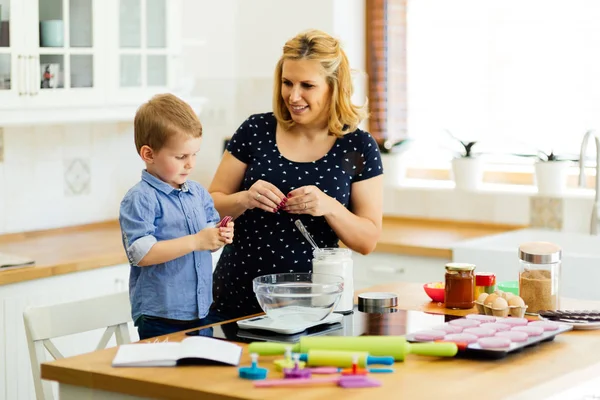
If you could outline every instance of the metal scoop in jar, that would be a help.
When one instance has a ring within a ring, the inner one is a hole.
[[[296,226],[299,229],[302,234],[312,246],[315,250],[320,250],[316,243],[308,232],[303,223],[298,219],[294,221]]]

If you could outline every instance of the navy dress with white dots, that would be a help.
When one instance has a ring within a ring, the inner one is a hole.
[[[306,214],[289,214],[283,210],[273,213],[256,208],[246,211],[235,220],[235,238],[233,243],[225,247],[216,267],[213,279],[214,309],[225,316],[233,318],[261,312],[252,287],[252,279],[260,275],[294,272],[310,272],[312,268],[312,248],[295,226],[294,221],[300,219],[320,247],[338,247],[339,238],[323,217],[316,217]],[[338,139],[326,155],[314,162],[296,162],[288,160],[279,152],[275,137],[277,122],[272,112],[253,115],[240,126],[228,144],[227,151],[248,166],[239,190],[247,190],[258,180],[262,179],[276,186],[286,195],[294,189],[308,185],[315,185],[328,195],[335,198],[345,207],[349,207],[352,183],[378,176],[384,172],[377,144],[371,135],[359,129]]]

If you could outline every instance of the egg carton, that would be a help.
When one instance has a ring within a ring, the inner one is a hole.
[[[500,291],[498,290],[491,294],[484,293],[479,296],[475,303],[478,313],[484,315],[489,315],[497,317],[512,317],[523,318],[528,307],[524,302],[522,298],[511,293]],[[494,299],[490,299],[493,295]]]
[[[478,313],[484,315],[491,315],[497,317],[506,317],[510,316],[512,317],[523,318],[527,309],[528,305],[522,306],[510,306],[502,308],[493,308],[489,305],[484,304],[479,302],[475,302],[477,309]]]

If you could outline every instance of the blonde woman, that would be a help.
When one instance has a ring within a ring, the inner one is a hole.
[[[226,319],[261,312],[252,289],[252,278],[267,274],[312,271],[312,248],[294,225],[296,218],[301,220],[320,247],[337,247],[340,240],[350,249],[363,254],[372,252],[381,233],[382,213],[382,163],[376,142],[369,134],[359,129],[358,125],[367,115],[366,110],[351,103],[353,89],[349,62],[338,40],[319,30],[311,30],[299,34],[285,44],[282,55],[275,68],[273,103],[273,112],[251,115],[238,129],[230,141],[209,189],[218,212],[235,217],[236,241],[225,247],[214,274],[212,313]]]

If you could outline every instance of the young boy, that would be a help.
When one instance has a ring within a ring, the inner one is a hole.
[[[202,129],[200,121],[189,105],[173,95],[163,94],[154,97],[138,109],[134,122],[135,148],[147,167],[142,172],[141,181],[128,191],[121,203],[119,220],[125,249],[131,266],[129,286],[133,320],[142,339],[193,328],[211,323],[206,317],[212,301],[212,252],[233,241],[233,222],[229,222],[226,227],[214,227],[220,219],[211,197],[205,188],[188,178],[196,163],[196,154],[200,148]]]

